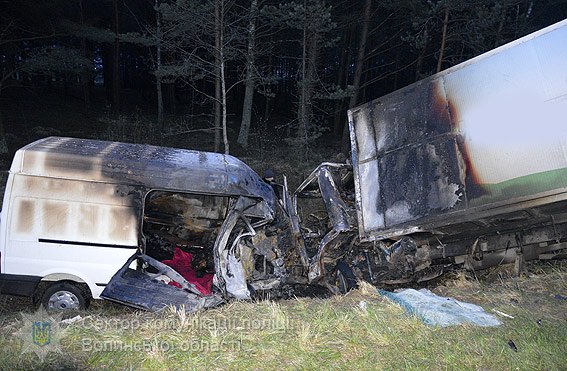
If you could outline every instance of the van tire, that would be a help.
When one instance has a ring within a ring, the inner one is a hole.
[[[344,262],[339,262],[336,266],[336,280],[335,285],[338,287],[341,294],[344,294],[353,289],[358,287],[358,283],[355,275],[352,269],[349,265]]]
[[[41,303],[46,310],[79,310],[86,309],[87,303],[85,295],[80,288],[73,284],[66,282],[61,282],[49,286],[42,295]]]

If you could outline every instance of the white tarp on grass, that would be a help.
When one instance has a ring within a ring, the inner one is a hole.
[[[503,324],[496,317],[485,312],[483,308],[474,304],[462,302],[452,298],[438,296],[426,289],[417,290],[413,289],[406,289],[398,293],[394,293],[377,289],[380,294],[387,297],[404,308],[408,313],[420,316],[426,324],[440,326],[442,327],[466,323],[484,327],[497,326]]]

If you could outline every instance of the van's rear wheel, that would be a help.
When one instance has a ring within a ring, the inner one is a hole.
[[[42,296],[41,302],[44,307],[49,310],[77,310],[86,308],[86,300],[82,291],[76,286],[72,284],[63,282],[64,283],[57,283],[47,288]]]

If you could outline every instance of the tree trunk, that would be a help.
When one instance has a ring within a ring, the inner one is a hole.
[[[400,54],[401,48],[397,47],[399,48],[396,48],[395,57],[395,71],[393,79],[393,89],[394,91],[398,89],[398,80],[400,61]]]
[[[114,66],[113,59],[113,46],[110,44],[104,44],[101,46],[102,52],[103,76],[105,92],[106,99],[105,104],[110,107],[113,101],[113,89],[112,91],[113,71]],[[48,80],[51,81],[51,79]]]
[[[337,85],[339,88],[343,88],[345,84],[344,83],[345,78],[346,60],[348,59],[347,52],[347,47],[350,43],[350,29],[344,33],[341,53],[339,61],[339,68],[337,81]],[[344,120],[342,112],[343,110],[343,99],[338,99],[335,103],[334,115],[333,134],[337,138],[342,132],[342,128],[344,124]]]
[[[223,131],[224,153],[229,155],[229,146],[227,130],[227,107],[226,88],[225,75],[224,56],[221,48],[221,75],[222,97],[222,127]]]
[[[113,51],[113,73],[112,80],[113,104],[113,108],[114,112],[118,114],[120,111],[120,45],[118,37],[119,29],[119,23],[118,0],[113,0],[113,30],[115,34],[115,39]]]
[[[446,41],[447,30],[449,15],[449,6],[447,6],[445,10],[444,24],[443,25],[442,38],[439,56],[437,66],[436,73],[440,72],[443,60]]]
[[[8,148],[3,127],[2,115],[0,111],[0,155],[3,155],[8,154]]]
[[[417,81],[421,79],[421,75],[422,71],[423,63],[427,49],[428,43],[428,23],[426,23],[424,27],[424,43],[422,48],[421,49],[416,61],[415,76],[414,80]]]
[[[156,68],[156,81],[157,103],[157,109],[158,111],[157,120],[160,132],[163,132],[163,116],[164,112],[163,103],[162,79],[159,73],[161,68],[161,44],[162,40],[161,27],[161,15],[159,9],[160,4],[159,0],[155,0],[156,18],[156,30],[158,41],[157,39],[156,57],[157,61]]]
[[[265,102],[264,117],[264,121],[266,121],[267,122],[271,113],[272,105],[272,98],[267,95],[265,95]],[[273,66],[273,59],[271,53],[268,59],[268,65],[273,74],[274,69]],[[278,87],[279,90],[282,87]]]
[[[306,90],[306,79],[305,81],[306,73],[306,51],[307,29],[305,24],[303,30],[302,60],[302,78],[301,85],[300,102],[300,106],[298,112],[299,125],[298,128],[298,138],[303,135],[307,136],[306,107],[306,96],[305,98]]]
[[[223,132],[224,152],[225,154],[229,154],[229,145],[227,133],[227,110],[226,87],[225,74],[224,47],[224,11],[225,13],[224,4],[224,0],[220,0],[221,4],[219,35],[220,37],[220,47],[219,51],[220,63],[220,76],[222,92],[222,128]]]
[[[355,63],[355,68],[353,82],[353,94],[350,99],[349,104],[349,108],[353,107],[358,103],[358,99],[360,87],[360,82],[362,74],[365,54],[369,24],[372,5],[372,0],[366,0],[365,3],[364,18],[361,33],[358,51]],[[344,125],[342,140],[342,153],[348,153],[350,145],[348,125]]]
[[[160,77],[156,77],[156,81],[157,103],[157,107],[158,113],[157,118],[158,126],[161,133],[163,130],[163,118],[164,114],[163,99],[162,84],[161,79]]]
[[[305,85],[305,109],[304,111],[306,127],[306,135],[308,134],[308,130],[311,128],[312,112],[312,103],[314,88],[316,77],[317,66],[320,47],[319,38],[319,34],[313,33],[310,40],[309,44],[309,48],[307,62],[307,69]]]
[[[165,111],[167,111],[174,115],[176,114],[176,94],[175,83],[167,83],[169,84],[165,84],[166,93],[165,106]]]
[[[503,30],[504,24],[506,20],[506,16],[507,10],[506,6],[503,6],[502,11],[501,9],[500,20],[499,25],[496,33],[494,45],[494,48],[498,47],[501,41],[501,34]]]
[[[243,106],[242,119],[237,142],[244,147],[248,147],[248,138],[251,118],[255,81],[253,77],[254,75],[254,66],[255,62],[254,58],[255,48],[255,28],[257,4],[257,0],[251,0],[250,15],[248,34],[248,44],[245,89],[245,94]]]
[[[220,141],[221,115],[221,80],[220,71],[221,67],[220,52],[221,45],[220,36],[220,17],[219,0],[215,1],[215,66],[216,70],[215,77],[215,92],[214,115],[214,152],[218,152],[220,149]]]
[[[91,103],[90,102],[90,82],[89,71],[85,69],[81,75],[81,81],[83,93],[83,97],[86,110],[90,110]],[[87,51],[86,42],[86,38],[82,36],[81,41],[81,52],[83,57],[88,58]],[[82,26],[84,26],[84,16],[83,1],[79,0],[80,14],[80,21]]]

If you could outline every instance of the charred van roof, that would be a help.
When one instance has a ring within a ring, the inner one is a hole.
[[[211,194],[237,195],[261,198],[271,204],[276,200],[273,190],[247,165],[233,156],[215,153],[138,144],[58,137],[48,137],[29,144],[16,152],[10,172],[30,175],[92,181],[100,181],[110,183],[140,185],[154,189],[163,189]]]

